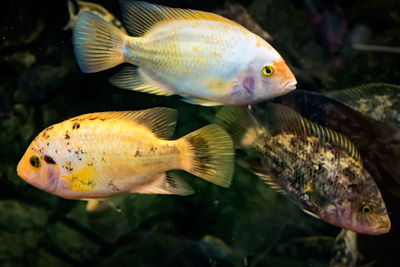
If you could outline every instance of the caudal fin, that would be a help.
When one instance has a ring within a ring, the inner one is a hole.
[[[101,71],[111,68],[124,62],[124,58],[125,34],[120,30],[97,15],[91,12],[83,11],[76,25],[73,30],[73,42],[75,54],[78,64],[83,72],[90,73]]]
[[[208,125],[181,138],[178,142],[181,142],[182,164],[183,169],[212,183],[225,187],[229,187],[232,179],[234,168],[234,153],[232,141],[228,134],[220,127],[216,125]]]
[[[258,139],[263,132],[259,125],[257,121],[246,107],[224,106],[218,112],[216,116],[215,123],[219,125],[227,131],[231,136],[236,147],[243,148],[250,148],[255,146]]]

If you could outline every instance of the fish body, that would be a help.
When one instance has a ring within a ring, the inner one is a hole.
[[[209,181],[225,187],[229,186],[232,175],[233,156],[232,145],[229,137],[222,129],[215,125],[207,126],[177,140],[164,140],[173,133],[176,121],[176,110],[165,108],[154,108],[149,110],[126,112],[106,112],[83,115],[49,127],[37,136],[30,145],[17,167],[18,175],[28,182],[41,189],[62,197],[72,199],[105,199],[123,193],[156,193],[185,195],[192,192],[191,188],[175,175],[165,172],[175,169],[184,169]]]
[[[358,254],[357,245],[357,233],[348,230],[342,229],[338,235],[335,240],[334,246],[332,250],[332,257],[330,263],[330,267],[352,267],[356,266]]]
[[[252,170],[274,188],[292,198],[306,213],[322,219],[334,225],[361,233],[372,234],[380,234],[388,232],[390,228],[390,220],[387,213],[386,207],[379,190],[373,179],[363,166],[358,152],[350,141],[338,133],[308,121],[287,107],[270,104],[266,122],[261,122],[257,119],[245,108],[224,107],[217,116],[217,123],[223,126],[232,136],[236,144],[240,147],[256,149],[261,159],[255,162],[245,162],[244,166]]]
[[[139,2],[123,1],[122,11],[129,32],[135,36],[128,36],[97,16],[87,12],[83,13],[74,30],[73,42],[75,54],[79,65],[84,72],[95,72],[107,69],[126,62],[138,67],[127,67],[110,79],[113,84],[122,88],[161,95],[170,95],[177,94],[183,96],[185,101],[196,104],[211,106],[226,104],[237,105],[252,103],[287,93],[295,88],[296,80],[283,59],[275,49],[263,39],[236,23],[213,13],[192,10],[176,9]]]
[[[91,12],[99,16],[117,28],[126,33],[126,31],[121,22],[116,17],[103,7],[97,4],[89,2],[77,0],[75,1],[78,10],[76,10],[75,6],[72,0],[68,0],[68,9],[70,18],[68,23],[62,30],[68,30],[74,28],[81,15],[83,11]]]

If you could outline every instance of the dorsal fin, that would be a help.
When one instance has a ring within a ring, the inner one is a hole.
[[[96,119],[103,120],[113,119],[120,120],[126,120],[135,122],[135,123],[143,125],[151,130],[157,137],[162,138],[167,138],[171,137],[175,130],[176,122],[177,118],[177,114],[176,110],[169,108],[159,107],[149,109],[136,111],[124,111],[106,112],[102,112],[86,114],[70,119],[69,121],[96,120]]]
[[[312,122],[304,118],[299,114],[288,107],[278,104],[271,104],[267,107],[270,108],[271,124],[269,129],[273,135],[281,133],[292,133],[297,135],[310,136],[316,137],[323,141],[328,142],[340,148],[348,153],[352,157],[361,163],[361,157],[359,152],[353,143],[345,136],[335,131]]]
[[[140,36],[144,35],[152,29],[156,25],[161,22],[177,20],[209,20],[222,22],[241,27],[240,25],[228,19],[213,13],[188,9],[172,8],[159,5],[156,5],[144,2],[138,1],[122,0],[121,5],[122,15],[129,33],[136,36]]]
[[[400,85],[391,84],[387,83],[369,83],[349,88],[343,90],[335,91],[328,92],[323,95],[325,95],[336,100],[340,102],[348,102],[357,99],[373,95],[379,95],[395,93],[400,94]]]

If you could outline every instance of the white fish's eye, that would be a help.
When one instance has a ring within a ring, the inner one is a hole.
[[[264,77],[266,77],[271,76],[274,72],[274,70],[272,66],[266,65],[268,66],[264,66],[262,70],[262,73]]]

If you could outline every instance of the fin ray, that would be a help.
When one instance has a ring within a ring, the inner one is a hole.
[[[214,124],[211,124],[195,131],[179,139],[182,148],[181,151],[183,160],[182,165],[183,169],[203,179],[215,184],[225,187],[229,187],[232,179],[234,168],[234,153],[232,141],[228,134],[220,127]]]
[[[73,30],[73,40],[75,56],[82,71],[86,73],[93,73],[111,68],[124,62],[124,43],[125,36],[123,32],[93,13],[88,11],[83,11]]]
[[[122,15],[129,33],[138,36],[143,36],[148,32],[156,25],[161,22],[176,20],[207,20],[218,21],[241,27],[242,26],[228,19],[216,14],[207,12],[188,9],[172,8],[166,7],[161,5],[157,5],[139,1],[126,1],[121,1],[121,5]]]
[[[292,133],[297,135],[310,136],[316,137],[325,142],[328,142],[340,148],[348,153],[352,157],[361,163],[362,161],[360,153],[353,143],[345,136],[331,129],[327,128],[303,118],[302,116],[290,108],[280,104],[269,103],[267,106],[268,112],[269,128],[274,134],[285,133]]]
[[[119,72],[110,78],[109,80],[113,85],[123,89],[132,90],[151,94],[168,96],[174,94],[167,90],[161,85],[155,84],[152,80],[141,68],[129,66],[124,68]]]
[[[159,107],[149,109],[136,111],[120,111],[102,112],[86,114],[70,119],[70,121],[83,120],[89,120],[102,119],[100,120],[113,119],[128,120],[143,125],[151,130],[157,137],[162,138],[167,138],[171,137],[175,130],[176,122],[177,118],[177,114],[176,110],[169,108]]]

